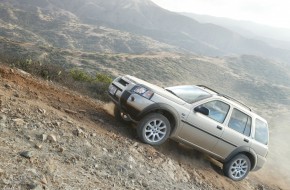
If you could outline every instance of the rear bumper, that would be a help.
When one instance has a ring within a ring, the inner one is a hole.
[[[252,170],[252,171],[256,171],[262,168],[264,165],[266,161],[266,158],[261,156],[257,155],[257,161],[256,165]]]

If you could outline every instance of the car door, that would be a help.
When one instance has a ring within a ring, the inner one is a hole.
[[[183,120],[183,126],[179,134],[179,138],[188,143],[207,151],[211,151],[214,145],[217,143],[223,132],[224,126],[223,128],[223,123],[226,117],[230,107],[228,104],[219,100],[214,100],[207,102],[196,107],[192,109],[186,120]],[[196,111],[196,108],[200,108],[208,110],[208,113],[203,113],[200,111]]]
[[[216,145],[213,150],[214,153],[218,155],[222,158],[224,159],[225,158],[237,148],[241,148],[247,150],[250,148],[252,141],[250,137],[252,122],[252,118],[247,114],[236,108],[233,108],[230,112],[230,116],[229,121],[228,121],[221,138],[220,139]]]

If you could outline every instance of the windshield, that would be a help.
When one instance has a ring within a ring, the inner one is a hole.
[[[173,87],[169,87],[165,89],[178,97],[182,99],[188,103],[192,103],[200,100],[203,99],[210,97],[212,95],[207,92],[195,86],[177,86]]]

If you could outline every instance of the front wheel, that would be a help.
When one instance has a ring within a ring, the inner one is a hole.
[[[153,113],[144,117],[138,124],[137,129],[137,133],[140,139],[145,143],[152,145],[159,145],[165,142],[169,136],[171,128],[169,120],[163,115],[159,113]]]
[[[247,176],[249,172],[251,167],[251,163],[249,159],[246,155],[242,154],[239,154],[234,157],[228,162],[224,164],[223,171],[224,169],[224,174],[234,181],[239,181],[243,179]]]

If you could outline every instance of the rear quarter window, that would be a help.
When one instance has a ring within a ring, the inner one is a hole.
[[[261,143],[267,145],[268,143],[269,136],[267,123],[264,122],[258,119],[256,119],[255,124],[255,140],[256,140]]]
[[[233,109],[233,110],[228,126],[232,129],[238,132],[247,136],[250,136],[251,127],[251,123],[252,123],[251,117],[244,113],[236,109]]]

